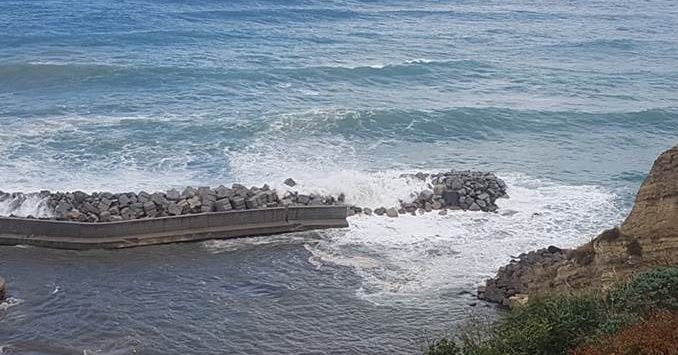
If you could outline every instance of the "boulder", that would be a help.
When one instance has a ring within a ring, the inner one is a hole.
[[[177,201],[181,198],[181,194],[178,190],[174,189],[170,189],[172,190],[167,191],[166,195],[166,199],[172,201]]]
[[[222,198],[224,199],[217,200],[215,204],[215,208],[217,212],[221,212],[228,211],[232,209],[231,201],[227,198]]]
[[[445,206],[457,206],[459,205],[459,201],[460,195],[458,192],[454,191],[447,191],[442,194],[445,204]]]
[[[290,187],[293,187],[297,185],[297,183],[291,178],[287,178],[284,182],[284,184]]]

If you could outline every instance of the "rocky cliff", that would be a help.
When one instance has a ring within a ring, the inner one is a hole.
[[[523,302],[530,296],[568,292],[577,292],[595,288],[604,290],[613,283],[627,278],[633,274],[660,265],[678,265],[678,145],[659,155],[654,163],[649,174],[641,186],[636,197],[633,209],[622,225],[605,231],[591,241],[573,250],[563,250],[553,247],[522,255],[508,265],[500,269],[496,277],[487,281],[486,286],[479,289],[479,297],[495,302],[510,305],[516,302]]]

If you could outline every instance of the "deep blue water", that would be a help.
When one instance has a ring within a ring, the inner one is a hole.
[[[407,195],[414,188],[395,178],[404,171],[472,168],[496,171],[513,188],[502,208],[517,211],[513,216],[452,215],[381,221],[355,217],[351,229],[277,239],[262,246],[252,242],[203,243],[113,252],[72,253],[20,248],[0,248],[0,273],[9,281],[14,304],[0,309],[0,344],[53,353],[92,351],[127,353],[136,346],[144,353],[412,353],[420,349],[422,336],[437,336],[465,317],[469,300],[458,291],[472,288],[512,254],[549,244],[574,245],[621,221],[655,156],[678,141],[678,4],[674,1],[337,1],[2,1],[0,12],[0,191],[75,190],[123,191],[238,182],[278,186],[291,175],[308,191],[345,192],[350,200],[366,205],[387,203]]]

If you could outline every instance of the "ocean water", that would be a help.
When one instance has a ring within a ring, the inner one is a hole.
[[[365,206],[389,205],[422,187],[397,177],[404,172],[474,169],[494,171],[508,183],[510,199],[499,201],[501,214],[459,213],[392,218],[350,217],[350,229],[248,239],[172,245],[116,251],[69,252],[25,247],[0,247],[0,273],[8,282],[11,299],[0,305],[0,350],[9,353],[58,354],[146,354],[227,353],[260,354],[338,353],[353,354],[416,353],[431,339],[451,331],[471,315],[494,317],[498,310],[475,301],[467,294],[515,254],[548,245],[575,246],[622,220],[655,156],[678,141],[678,2],[666,0],[639,2],[597,1],[190,1],[23,1],[2,0],[0,12],[0,191],[74,190],[99,191],[157,190],[188,185],[269,184],[280,189],[285,178],[294,177],[302,191],[346,194],[349,201]],[[29,204],[14,212],[29,214],[34,206]]]

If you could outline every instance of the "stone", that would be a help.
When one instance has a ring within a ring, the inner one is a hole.
[[[146,216],[151,217],[155,217],[157,213],[156,205],[152,201],[148,201],[148,202],[143,203],[143,210]]]
[[[397,209],[392,207],[393,208],[388,208],[385,212],[386,216],[391,217],[391,218],[398,217],[398,211]]]
[[[217,199],[223,199],[231,196],[231,193],[232,191],[226,187],[222,185],[221,185],[215,189]],[[230,206],[230,201],[229,204]]]
[[[194,196],[187,200],[189,207],[190,210],[198,210],[201,208],[202,204],[202,203],[201,199],[197,196]]]
[[[80,207],[81,211],[85,213],[89,213],[96,214],[100,212],[98,208],[94,207],[91,203],[87,202],[83,202]]]
[[[181,194],[178,190],[174,189],[170,189],[172,190],[167,191],[166,195],[166,199],[172,201],[177,201],[181,198]]]
[[[167,202],[167,198],[166,200],[165,194],[158,192],[151,194],[151,201],[157,205],[157,206],[161,206],[166,204]]]
[[[376,208],[374,211],[375,214],[380,216],[385,214],[386,213],[386,209],[383,207],[378,207],[380,208]]]
[[[291,178],[287,178],[284,182],[284,184],[290,187],[293,187],[297,185],[297,183]]]
[[[113,201],[105,197],[104,197],[99,201],[98,208],[101,210],[108,210],[110,207]]]
[[[197,190],[196,190],[192,187],[186,187],[181,194],[181,198],[185,199],[189,199],[197,195]]]
[[[104,211],[100,213],[99,217],[99,221],[103,222],[107,222],[111,221],[111,213],[107,211]]]
[[[557,253],[561,253],[562,251],[562,249],[552,245],[550,246],[548,246],[547,250],[548,252],[553,254]]]
[[[178,204],[174,202],[170,202],[167,207],[167,212],[169,215],[173,215],[176,216],[181,215],[183,211],[183,207]]]
[[[118,202],[120,206],[127,206],[132,203],[131,202],[131,201],[127,194],[120,194],[118,197]]]
[[[323,205],[323,201],[321,199],[317,198],[313,198],[313,199],[309,201],[308,205],[311,206],[321,206]]]
[[[145,203],[150,201],[150,196],[151,195],[144,191],[142,191],[137,195],[138,202]]]
[[[368,215],[372,215],[373,211],[369,208],[364,208],[363,211],[364,214],[370,216]]]
[[[233,209],[240,210],[245,209],[246,207],[245,199],[237,196],[231,199],[230,199]]]
[[[306,205],[310,202],[311,199],[310,196],[300,194],[297,198],[297,202],[301,204]]]
[[[442,184],[436,184],[435,186],[434,184],[433,191],[434,195],[442,195],[447,189],[446,185]]]
[[[73,210],[69,211],[66,217],[69,220],[77,221],[81,219],[82,215],[82,214],[79,210],[75,209],[71,209]]]
[[[55,210],[55,212],[57,219],[63,220],[68,219],[68,214],[72,209],[73,208],[71,204],[63,200],[61,200],[58,204]]]
[[[120,210],[120,215],[123,220],[130,220],[134,218],[135,218],[135,214],[132,209],[128,207],[125,207]]]
[[[508,299],[507,306],[510,308],[514,308],[522,306],[525,306],[528,302],[530,297],[526,294],[515,294],[515,295],[508,297]]]
[[[424,190],[420,192],[419,197],[421,200],[426,201],[430,201],[433,197],[434,193],[430,190]]]
[[[468,209],[471,211],[479,211],[481,210],[479,206],[474,201],[469,207]]]
[[[90,196],[85,193],[81,191],[77,191],[73,192],[73,198],[76,203],[79,204],[83,203],[83,202]]]
[[[214,203],[210,202],[206,202],[202,204],[200,208],[201,213],[206,213],[215,211],[214,210]]]
[[[222,212],[232,210],[232,206],[230,200],[227,198],[222,198],[224,199],[217,200],[215,204],[215,208],[217,212]]]
[[[445,204],[445,206],[458,206],[459,204],[460,195],[458,192],[454,191],[445,191],[442,196]]]
[[[259,203],[257,199],[255,198],[247,198],[249,199],[245,200],[245,204],[247,209],[255,209],[259,208]]]
[[[440,210],[438,214],[441,215],[447,215],[447,210],[443,209],[444,210]]]
[[[434,201],[431,205],[432,209],[437,210],[441,209],[442,208],[442,204],[440,202],[436,201]]]

